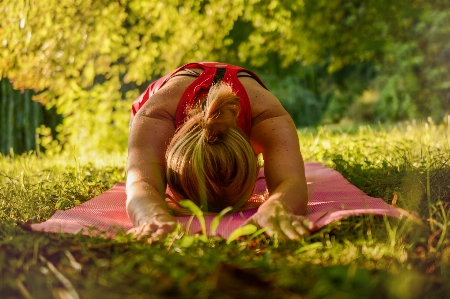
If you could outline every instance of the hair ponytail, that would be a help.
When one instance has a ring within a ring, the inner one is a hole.
[[[232,127],[237,127],[237,120],[240,110],[239,98],[234,94],[230,86],[222,83],[213,86],[210,91],[206,100],[202,104],[202,116],[201,125],[204,131],[204,138],[209,143],[213,143],[220,139]]]
[[[228,206],[233,206],[235,212],[239,210],[250,197],[253,192],[258,170],[257,160],[253,149],[246,136],[237,124],[237,119],[240,112],[239,98],[234,94],[231,87],[224,83],[212,86],[205,101],[189,111],[189,119],[178,130],[170,142],[166,154],[167,167],[166,172],[167,182],[173,193],[175,202],[187,198],[202,206],[203,211],[218,212]]]

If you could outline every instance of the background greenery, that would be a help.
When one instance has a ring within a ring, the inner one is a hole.
[[[78,0],[18,0],[0,2],[0,71],[2,79],[1,103],[2,137],[0,150],[7,154],[11,146],[18,152],[37,147],[32,144],[38,141],[40,149],[57,152],[64,148],[77,151],[98,150],[110,152],[126,150],[130,104],[151,81],[181,65],[193,61],[223,61],[248,67],[258,73],[293,116],[298,126],[339,123],[386,122],[432,117],[433,121],[442,121],[447,114],[450,106],[450,4],[443,0],[381,0],[377,1],[345,0],[290,1],[284,0],[220,0],[212,1],[190,0],[115,0],[82,1]],[[40,109],[27,110],[18,103],[29,101],[29,95],[47,109],[55,109],[46,117],[53,122],[35,121],[36,134],[30,125],[22,125],[25,119],[40,118],[31,114]],[[28,140],[12,142],[11,124],[6,125],[6,120],[14,124],[14,131],[27,130]],[[20,92],[10,93],[9,81]]]

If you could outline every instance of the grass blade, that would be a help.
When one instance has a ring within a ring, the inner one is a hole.
[[[257,231],[257,227],[255,225],[251,224],[247,224],[247,225],[240,227],[233,231],[228,238],[226,242],[228,244],[240,237],[243,236],[252,234],[256,232]]]
[[[182,200],[178,203],[183,207],[189,209],[195,216],[199,220],[201,227],[202,231],[202,235],[206,238],[207,234],[206,233],[206,227],[205,220],[203,214],[203,213],[199,207],[194,203],[190,200]]]
[[[216,234],[216,231],[219,225],[220,221],[226,213],[230,212],[233,208],[232,207],[228,207],[223,210],[216,216],[214,218],[211,223],[210,230],[211,228],[211,234],[214,235]]]

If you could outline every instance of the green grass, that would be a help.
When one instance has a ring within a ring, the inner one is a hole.
[[[119,181],[124,181],[125,155],[93,155],[78,158],[74,155],[36,158],[32,155],[0,158],[0,298],[193,298],[445,298],[450,296],[450,239],[449,235],[450,175],[450,149],[447,125],[423,124],[404,124],[389,128],[373,127],[356,127],[346,130],[331,128],[305,129],[299,131],[303,155],[307,161],[319,161],[338,170],[351,182],[372,196],[379,197],[404,209],[417,212],[423,220],[421,224],[407,218],[396,220],[373,216],[353,217],[336,222],[316,233],[297,242],[271,240],[261,235],[251,240],[242,238],[227,245],[224,239],[210,238],[205,242],[197,237],[192,244],[185,243],[183,235],[175,234],[160,242],[151,244],[134,240],[122,233],[115,240],[93,237],[37,233],[29,231],[29,223],[48,219],[56,209],[68,209],[103,192]]]

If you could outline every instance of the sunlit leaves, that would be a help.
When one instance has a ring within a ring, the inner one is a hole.
[[[224,51],[222,43],[243,11],[244,1],[234,1],[233,6],[226,1],[203,2],[194,0],[184,1],[96,1],[47,0],[43,1],[18,1],[0,6],[0,40],[4,45],[1,54],[2,76],[9,78],[16,88],[26,88],[44,91],[36,99],[50,106],[56,106],[65,117],[59,138],[67,146],[85,147],[85,139],[89,136],[88,148],[98,148],[105,141],[101,135],[126,136],[130,102],[137,93],[128,93],[128,87],[124,88],[122,84],[141,85],[189,61],[220,60],[220,54]],[[113,140],[118,147],[125,149],[127,140]],[[129,105],[123,105],[124,98]],[[233,41],[228,39],[228,45]]]
[[[89,126],[104,129],[93,132],[89,128],[93,148],[103,143],[103,138],[98,135],[101,131],[112,136],[113,131],[127,134],[127,117],[130,103],[138,93],[136,87],[144,87],[146,83],[186,63],[193,61],[222,61],[284,72],[282,68],[295,65],[299,68],[308,64],[322,65],[331,73],[368,61],[386,62],[384,68],[393,59],[392,65],[404,61],[411,64],[405,75],[420,77],[417,84],[424,82],[432,87],[423,91],[406,90],[405,94],[419,95],[422,101],[429,97],[431,104],[421,105],[434,113],[440,109],[439,101],[448,89],[448,73],[441,59],[449,49],[445,42],[449,34],[448,13],[432,6],[445,7],[445,3],[437,2],[432,5],[422,0],[384,0],[371,2],[332,0],[302,1],[268,0],[218,0],[214,1],[192,0],[124,0],[118,1],[18,0],[0,4],[0,74],[11,81],[17,89],[27,88],[45,92],[36,99],[49,106],[56,106],[65,117],[60,139],[75,141],[68,146],[80,145],[85,135],[77,127]],[[406,57],[399,53],[392,53],[391,49],[412,42],[416,44],[416,52]],[[95,108],[98,102],[109,102],[109,109],[100,109],[108,115],[114,111],[113,118],[105,122]],[[420,53],[425,53],[423,63],[414,63]],[[411,68],[429,66],[418,75]],[[127,142],[115,140],[119,147],[125,148]],[[415,41],[416,35],[422,38],[420,44]],[[69,121],[75,126],[69,128]]]

